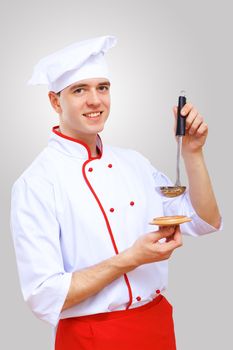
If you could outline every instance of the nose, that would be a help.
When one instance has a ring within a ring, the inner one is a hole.
[[[87,98],[87,104],[91,106],[99,106],[101,102],[100,98],[97,91],[95,90],[91,90],[93,91],[89,91]]]

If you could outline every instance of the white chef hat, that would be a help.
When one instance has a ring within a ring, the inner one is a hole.
[[[31,79],[28,82],[29,85],[38,85],[43,84],[47,85],[50,91],[58,92],[77,81],[90,78],[105,78],[109,79],[109,72],[104,55],[111,47],[115,46],[117,39],[113,36],[104,36],[78,42],[43,58],[35,65]]]

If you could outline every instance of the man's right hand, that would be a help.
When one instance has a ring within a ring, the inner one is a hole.
[[[127,252],[130,259],[132,259],[132,264],[136,267],[145,264],[165,260],[169,258],[175,249],[182,246],[182,238],[179,226],[175,226],[169,227],[167,226],[162,228],[162,227],[157,231],[151,232],[142,236],[138,239],[135,242],[131,248],[129,248]]]

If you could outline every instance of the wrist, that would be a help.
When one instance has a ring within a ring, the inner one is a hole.
[[[135,259],[134,255],[131,248],[129,248],[124,251],[113,257],[113,263],[123,274],[129,272],[133,270],[138,266]]]
[[[188,151],[182,150],[182,156],[185,162],[189,161],[202,160],[204,159],[204,155],[202,147],[201,149],[193,151]]]

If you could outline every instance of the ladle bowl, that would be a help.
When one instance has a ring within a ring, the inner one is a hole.
[[[160,190],[164,196],[169,197],[176,197],[184,193],[186,189],[186,186],[162,186],[161,185]]]

